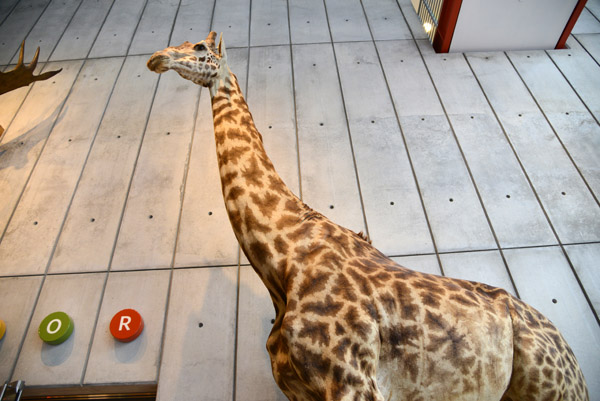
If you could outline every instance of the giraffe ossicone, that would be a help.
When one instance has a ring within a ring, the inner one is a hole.
[[[538,311],[501,289],[478,283],[416,272],[397,265],[357,234],[332,222],[306,205],[284,185],[267,155],[235,76],[229,69],[223,39],[215,46],[216,33],[211,32],[205,40],[194,44],[188,42],[156,52],[148,61],[148,68],[159,73],[174,70],[184,78],[210,89],[217,156],[225,206],[235,235],[248,259],[270,293],[275,308],[276,318],[267,343],[274,379],[289,400],[559,400],[582,401],[589,400],[586,384],[573,352],[555,326]]]

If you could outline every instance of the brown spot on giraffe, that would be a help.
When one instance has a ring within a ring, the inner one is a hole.
[[[231,129],[227,131],[226,136],[227,134],[227,139],[232,140],[237,140],[245,142],[251,142],[251,139],[247,136],[240,132],[239,130],[235,129]]]
[[[286,228],[291,227],[296,227],[299,221],[297,216],[290,214],[283,214],[275,223],[275,225],[278,230],[282,231]],[[283,233],[287,238],[287,233]]]
[[[331,296],[332,295],[327,295],[324,301],[320,301],[306,302],[302,304],[301,312],[306,313],[311,312],[321,316],[335,316],[343,307],[345,303],[335,301]]]
[[[257,260],[262,262],[267,263],[273,256],[268,246],[261,242],[257,241],[249,244],[248,249],[249,254],[247,256],[251,259]]]
[[[235,110],[225,109],[220,115],[215,118],[215,121],[218,121],[219,125],[225,122],[233,124],[237,123],[237,121],[236,117],[240,114],[240,110]]]
[[[260,188],[263,187],[263,181],[262,179],[265,174],[263,170],[259,166],[256,157],[252,157],[250,160],[250,164],[244,169],[242,169],[242,177],[246,180],[246,184],[250,187],[256,187]]]
[[[344,321],[346,324],[352,331],[354,333],[364,340],[368,339],[369,335],[371,332],[371,326],[367,321],[363,320],[364,316],[361,314],[356,306],[350,306],[344,316]]]
[[[347,271],[349,275],[353,280],[358,289],[358,292],[365,295],[370,296],[373,294],[373,290],[371,284],[367,278],[359,273],[355,269],[348,268]]]
[[[298,239],[303,238],[310,238],[314,227],[314,222],[304,222],[300,226],[296,226],[295,230],[287,234],[287,238],[293,243],[298,241]]]
[[[322,254],[320,262],[322,266],[328,268],[329,270],[333,270],[338,269],[342,267],[342,263],[340,262],[339,258],[334,252],[330,251],[329,251]]]
[[[300,246],[295,248],[294,251],[297,255],[294,259],[295,262],[306,265],[315,263],[322,252],[326,250],[322,243],[316,242],[310,244],[307,246]]]
[[[229,186],[228,185],[227,190],[225,197],[226,201],[230,201],[235,202],[238,198],[246,193],[245,189],[239,186]]]
[[[239,173],[235,171],[233,171],[223,175],[222,180],[222,187],[225,188],[229,188],[231,187],[233,182],[239,175]]]
[[[332,288],[332,294],[338,296],[343,300],[351,302],[357,302],[357,294],[355,289],[346,276],[342,274],[338,274],[333,287]]]
[[[269,179],[269,189],[277,193],[286,191],[286,188],[282,180],[278,177],[271,175],[270,175],[268,181]]]
[[[279,254],[283,255],[287,255],[289,249],[289,245],[288,244],[281,236],[282,235],[278,235],[274,240],[274,245],[275,249]]]
[[[301,283],[297,293],[299,299],[302,299],[309,295],[322,291],[325,287],[329,279],[330,275],[325,272],[316,271],[316,269],[311,270],[313,271],[305,272],[304,279]]]
[[[306,337],[310,339],[313,345],[328,346],[330,342],[329,328],[329,324],[326,322],[320,322],[313,319],[302,319],[302,328],[297,335],[301,338]]]
[[[244,211],[243,218],[243,224],[242,228],[245,228],[246,232],[254,231],[260,233],[264,234],[268,233],[272,231],[271,227],[260,222],[256,217],[252,209],[247,206]],[[267,244],[262,244],[268,249],[270,248]]]
[[[335,333],[337,336],[341,336],[346,333],[344,326],[343,326],[338,322],[336,322],[335,327]]]
[[[219,170],[226,207],[234,230],[244,252],[271,295],[277,316],[267,343],[274,379],[289,400],[393,400],[414,401],[437,400],[459,401],[474,400],[548,400],[587,401],[589,397],[581,370],[570,348],[555,326],[536,310],[502,290],[481,284],[420,273],[399,266],[376,249],[362,236],[335,224],[306,205],[287,188],[275,170],[262,145],[262,137],[256,128],[236,78],[229,69],[224,43],[215,44],[216,33],[211,32],[201,46],[187,42],[155,53],[148,62],[148,68],[159,73],[172,69],[183,77],[208,88],[211,96]]]
[[[238,146],[226,149],[222,152],[218,154],[219,162],[222,166],[230,163],[235,164],[239,162],[241,157],[245,155],[245,153],[249,150],[249,146]]]

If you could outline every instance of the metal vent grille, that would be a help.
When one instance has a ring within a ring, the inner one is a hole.
[[[444,0],[419,0],[419,4],[417,12],[425,30],[428,35],[431,42],[433,41],[437,27],[438,27],[439,19],[443,3]]]

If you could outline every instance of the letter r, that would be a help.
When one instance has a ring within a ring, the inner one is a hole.
[[[121,316],[118,332],[123,330],[123,327],[125,327],[127,331],[130,331],[129,324],[131,321],[132,320],[130,316],[125,315]]]

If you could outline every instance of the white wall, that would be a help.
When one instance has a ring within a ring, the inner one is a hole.
[[[578,0],[463,0],[450,49],[450,52],[505,50],[548,49],[554,48]]]

